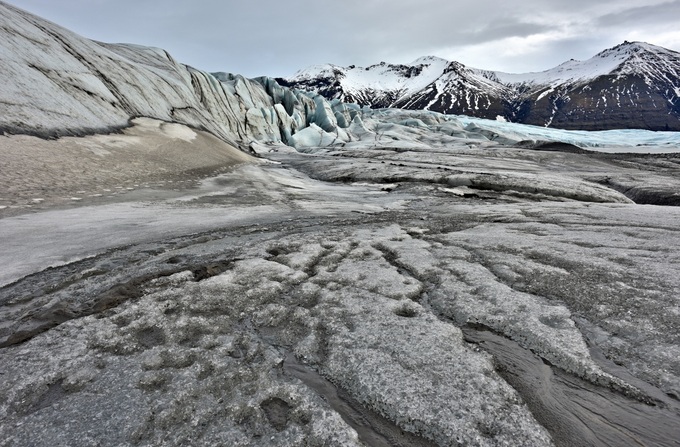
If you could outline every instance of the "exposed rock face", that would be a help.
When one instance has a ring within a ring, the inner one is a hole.
[[[365,68],[356,67],[318,66],[301,71],[292,78],[279,80],[283,85],[316,91],[328,98],[337,98],[375,107],[392,107],[429,110],[450,114],[460,114],[493,119],[499,116],[514,122],[567,129],[594,130],[621,129],[680,130],[680,53],[648,44],[626,42],[620,45],[602,52],[587,61],[569,61],[557,67],[540,73],[510,74],[469,68],[457,62],[449,62],[433,57],[419,59],[409,65],[391,65],[383,63]]]

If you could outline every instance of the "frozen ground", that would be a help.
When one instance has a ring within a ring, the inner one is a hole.
[[[36,209],[17,206],[0,220],[3,249],[0,254],[0,445],[481,445],[678,445],[680,378],[680,260],[679,207],[635,204],[631,188],[648,187],[648,196],[669,202],[677,188],[677,159],[673,156],[618,156],[521,149],[466,137],[460,144],[424,144],[434,134],[410,133],[417,127],[386,122],[371,144],[352,141],[343,147],[307,148],[303,154],[280,146],[253,146],[266,158],[238,164],[227,160],[228,171],[175,191],[152,189],[65,203],[47,200]],[[155,138],[191,137],[185,127],[168,136],[157,126]],[[400,137],[386,145],[385,134]]]

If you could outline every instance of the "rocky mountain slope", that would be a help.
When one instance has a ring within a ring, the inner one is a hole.
[[[281,84],[302,89],[316,91],[328,98],[378,107],[392,107],[429,110],[450,114],[460,114],[493,119],[499,117],[514,122],[567,129],[596,130],[631,128],[655,130],[680,130],[680,53],[649,44],[637,42],[626,42],[613,48],[603,51],[587,61],[570,60],[552,69],[537,73],[512,74],[482,70],[434,57],[421,58],[408,65],[394,65],[383,63],[364,68],[352,66],[346,68],[332,65],[315,66],[299,72],[291,78],[278,80]]]

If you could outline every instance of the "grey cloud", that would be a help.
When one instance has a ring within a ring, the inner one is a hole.
[[[673,1],[656,5],[632,8],[615,13],[605,15],[597,19],[596,24],[611,27],[623,25],[632,24],[637,27],[644,25],[673,24],[677,24],[680,17],[680,0]]]
[[[471,43],[484,42],[501,39],[508,37],[524,37],[549,31],[553,28],[547,24],[539,24],[522,22],[510,23],[495,22],[487,25],[479,31],[472,33],[473,39],[469,41]]]
[[[496,69],[516,70],[523,63],[525,72],[558,59],[546,52],[559,53],[559,60],[588,57],[605,48],[596,45],[621,43],[613,40],[633,25],[650,28],[655,23],[666,23],[678,14],[678,1],[668,2],[665,7],[633,8],[598,18],[593,7],[621,8],[619,0],[551,0],[480,0],[465,3],[446,0],[345,0],[341,2],[324,2],[317,0],[248,0],[197,0],[193,2],[163,0],[9,0],[14,4],[58,23],[88,37],[109,42],[129,42],[165,48],[180,61],[208,71],[230,71],[252,76],[265,75],[288,75],[311,64],[326,63],[368,65],[384,60],[390,62],[407,62],[421,55],[434,54],[446,48],[471,49],[511,37],[525,37],[557,30],[569,30],[578,24],[593,27],[582,38],[564,33],[566,38],[515,61],[498,57]],[[605,28],[611,40],[606,38],[598,28]]]

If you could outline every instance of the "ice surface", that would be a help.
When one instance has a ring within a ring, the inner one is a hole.
[[[255,141],[287,144],[301,147],[339,145],[358,139],[346,130],[358,115],[364,121],[375,113],[324,100],[318,95],[284,89],[267,77],[252,81],[239,76],[223,73],[207,74],[179,64],[162,50],[132,45],[109,45],[90,41],[8,5],[2,5],[0,12],[9,38],[2,40],[3,67],[0,76],[7,80],[0,88],[0,94],[9,109],[2,116],[0,127],[6,131],[41,135],[78,134],[126,127],[129,119],[139,116],[180,123],[197,128],[205,128],[219,138],[243,148]],[[659,132],[618,131],[590,134],[574,132],[546,131],[540,128],[514,126],[509,123],[489,122],[460,117],[441,117],[416,112],[391,122],[412,127],[420,120],[429,127],[415,126],[424,131],[446,132],[451,136],[471,137],[505,143],[533,140],[557,141],[605,151],[634,152],[677,151],[678,142],[677,133]],[[366,70],[356,68],[349,71],[360,77],[393,75],[403,80],[402,70],[418,68],[416,78],[428,84],[446,68],[445,61],[435,58],[423,58],[408,66],[377,65]],[[373,128],[377,135],[365,134],[358,137],[384,143],[390,139],[399,141],[414,140],[413,133],[400,128],[385,129]],[[475,124],[468,133],[448,130],[461,124]],[[314,123],[326,133],[311,129],[298,137],[294,135]],[[598,60],[618,60],[621,54],[594,57]],[[440,144],[453,142],[449,139],[440,139]],[[482,76],[479,82],[491,82]]]
[[[492,357],[464,341],[459,327],[479,323],[515,341],[565,372],[644,400],[647,392],[610,372],[591,356],[592,343],[632,374],[671,395],[680,392],[680,368],[674,331],[678,312],[677,208],[634,205],[620,194],[584,179],[605,171],[608,175],[661,175],[641,159],[629,167],[579,154],[506,148],[470,148],[460,136],[458,146],[400,149],[355,141],[353,146],[311,150],[310,154],[288,151],[261,152],[279,163],[245,164],[204,183],[200,188],[157,203],[135,202],[47,211],[0,219],[0,230],[9,243],[0,255],[3,282],[19,281],[2,289],[2,336],[6,343],[28,336],[24,343],[0,349],[3,376],[10,378],[0,389],[3,437],[18,445],[29,439],[58,439],[70,444],[87,429],[91,439],[112,441],[171,439],[175,444],[200,434],[200,444],[223,442],[299,445],[306,443],[356,445],[357,433],[309,387],[281,372],[281,364],[290,353],[332,382],[341,394],[428,442],[474,445],[551,445],[553,441],[528,410],[520,395],[495,372]],[[610,203],[595,203],[573,191],[587,187]],[[499,187],[529,174],[534,188]],[[390,124],[392,113],[380,112],[386,121],[366,118],[366,128]],[[122,418],[118,412],[81,412],[103,404],[134,417]],[[471,188],[482,172],[491,188]],[[544,184],[556,185],[550,197]],[[46,367],[46,347],[53,362]]]
[[[575,131],[565,130],[474,118],[465,116],[457,116],[458,121],[466,125],[472,125],[476,128],[494,132],[501,136],[515,140],[556,141],[570,144],[591,150],[602,152],[631,153],[675,153],[680,152],[680,132],[646,131],[648,130],[630,129],[599,131]]]

